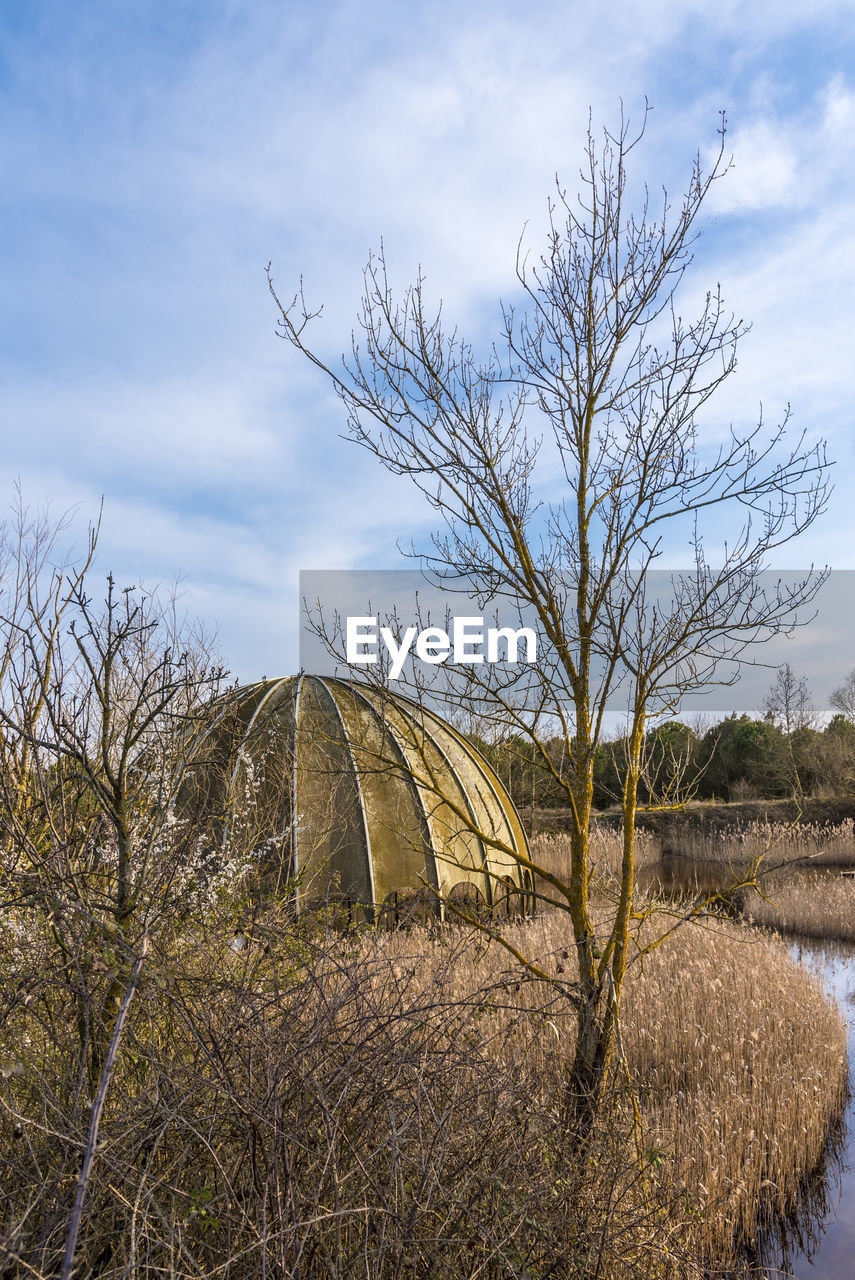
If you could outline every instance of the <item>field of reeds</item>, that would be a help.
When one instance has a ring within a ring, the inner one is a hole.
[[[225,925],[185,934],[148,958],[106,1104],[78,1247],[77,1276],[270,1277],[598,1277],[606,1279],[700,1275],[703,1262],[727,1263],[765,1215],[793,1207],[801,1178],[817,1163],[845,1087],[845,1037],[839,1014],[781,946],[729,922],[687,926],[633,968],[625,990],[622,1040],[626,1061],[615,1101],[583,1154],[566,1139],[558,1100],[574,1036],[573,1011],[559,990],[525,979],[504,949],[458,927],[342,933],[265,916],[247,930],[237,951]],[[0,1090],[0,1274],[15,1278],[57,1275],[87,1128],[85,1065],[69,987],[82,977],[48,966],[21,941],[4,955]],[[569,983],[574,967],[566,917],[552,914],[510,926],[515,944]],[[110,973],[94,962],[88,974],[93,1010]],[[639,1102],[641,1127],[634,1124],[631,1093]]]
[[[589,839],[589,859],[593,875],[592,891],[606,896],[619,885],[623,852],[621,831],[604,824],[592,826]],[[571,839],[568,833],[540,833],[531,840],[531,855],[534,862],[545,870],[570,882]],[[660,846],[658,837],[641,829],[636,834],[635,863],[637,872],[654,867],[660,859]],[[538,885],[539,890],[548,894],[547,885],[541,881]]]
[[[836,825],[759,823],[751,826],[714,830],[684,829],[677,840],[669,842],[661,878],[674,890],[682,885],[689,894],[724,886],[731,874],[739,874],[757,858],[758,889],[740,894],[735,904],[748,921],[779,931],[855,943],[855,877],[841,875],[841,870],[855,867],[855,824],[850,818]],[[651,872],[656,864],[656,843],[649,839],[642,847],[639,870]],[[603,859],[609,866],[619,855],[618,834],[606,832],[599,841],[608,852]]]
[[[716,926],[710,931],[698,925],[686,928],[644,961],[643,972],[627,990],[624,1040],[629,1060],[652,1094],[647,1113],[650,1142],[656,1132],[692,1202],[704,1210],[698,1231],[706,1256],[716,1257],[732,1225],[737,1236],[748,1239],[756,1228],[758,1206],[763,1206],[761,1217],[791,1206],[796,1179],[819,1162],[829,1122],[840,1106],[844,1091],[845,1033],[839,1013],[820,995],[816,982],[790,961],[782,946],[733,926]]]
[[[845,1086],[845,1030],[838,1011],[823,996],[816,982],[792,961],[782,945],[736,925],[718,922],[686,926],[649,954],[630,973],[624,996],[622,1037],[629,1071],[641,1091],[645,1151],[658,1153],[667,1165],[669,1192],[680,1191],[695,1218],[690,1232],[694,1249],[708,1260],[723,1258],[734,1239],[751,1239],[759,1221],[792,1208],[799,1180],[819,1161],[830,1121],[840,1108]],[[555,955],[566,930],[560,914],[520,926],[513,940],[522,948],[538,934],[538,950]],[[646,926],[644,942],[657,934],[664,921],[655,917]],[[572,1037],[572,1029],[564,1020],[560,1036]]]
[[[745,898],[744,914],[750,921],[787,933],[796,933],[810,937],[855,943],[855,879],[838,874],[812,870],[784,878],[779,876],[763,888],[763,892],[751,891]]]
[[[769,865],[846,866],[855,865],[855,823],[851,818],[835,825],[790,823],[778,824],[763,822],[723,829],[686,826],[668,842],[668,856],[740,867],[761,855]]]

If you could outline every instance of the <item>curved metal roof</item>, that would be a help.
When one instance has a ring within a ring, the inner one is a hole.
[[[466,739],[439,716],[407,698],[361,684],[302,674],[244,687],[237,692],[238,729],[232,781],[240,810],[255,812],[256,841],[278,844],[301,904],[332,895],[371,906],[430,887],[439,897],[476,891],[490,905],[528,885],[514,854],[528,855],[527,839],[514,805],[490,765]]]

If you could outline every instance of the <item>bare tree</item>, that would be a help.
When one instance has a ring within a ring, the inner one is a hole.
[[[806,676],[797,677],[788,662],[779,667],[774,681],[763,701],[761,709],[763,718],[789,736],[798,730],[816,727],[817,712],[810,696]]]
[[[117,1063],[124,1024],[150,941],[166,935],[223,870],[223,850],[213,845],[210,817],[203,802],[194,813],[186,801],[190,773],[212,763],[211,702],[222,686],[223,672],[200,633],[184,621],[174,601],[135,587],[119,591],[110,576],[102,605],[87,590],[98,530],[90,530],[83,555],[76,561],[59,553],[65,522],[30,514],[19,502],[13,521],[2,529],[3,573],[0,582],[0,903],[5,940],[28,939],[29,970],[35,957],[44,979],[20,986],[15,1000],[31,1000],[37,990],[48,1036],[60,1044],[72,1037],[74,1048],[67,1074],[50,1098],[56,1125],[66,1124],[70,1139],[82,1114],[90,1117],[81,1165],[74,1169],[74,1141],[68,1143],[69,1165],[59,1176],[63,1188],[74,1174],[76,1194],[61,1275],[72,1274],[77,1235],[96,1156],[98,1128]],[[58,1213],[63,1196],[54,1188]]]
[[[797,677],[788,662],[779,667],[774,681],[762,703],[761,709],[764,719],[780,731],[784,737],[783,747],[785,759],[781,762],[787,784],[791,787],[795,798],[800,802],[804,795],[803,775],[804,769],[800,769],[795,748],[797,738],[805,736],[804,731],[816,728],[817,712],[810,696],[806,676]]]
[[[855,668],[848,673],[843,683],[834,689],[829,697],[829,705],[845,717],[851,723],[855,724]]]
[[[573,1124],[584,1133],[602,1097],[614,1055],[622,986],[633,952],[636,816],[646,731],[651,718],[675,713],[685,693],[736,678],[734,665],[752,642],[788,627],[822,582],[821,572],[767,591],[760,576],[770,553],[811,525],[826,504],[826,464],[823,446],[791,435],[788,422],[713,435],[698,417],[735,368],[737,344],[746,327],[727,313],[718,288],[708,294],[695,320],[684,320],[675,298],[689,263],[703,201],[727,169],[722,123],[719,152],[708,171],[696,158],[685,194],[676,208],[664,194],[657,212],[646,193],[636,209],[629,207],[627,164],[642,135],[622,120],[618,133],[589,134],[578,197],[559,186],[550,203],[547,247],[536,262],[517,252],[518,302],[503,307],[502,343],[482,357],[429,306],[422,276],[395,301],[382,252],[368,261],[360,321],[351,356],[335,369],[309,343],[307,328],[314,315],[300,290],[290,303],[277,302],[281,335],[330,379],[347,409],[350,437],[423,492],[444,525],[422,554],[422,565],[439,580],[467,577],[486,598],[534,616],[540,633],[539,663],[521,679],[491,666],[469,667],[468,698],[532,739],[542,766],[562,788],[572,816],[572,867],[566,883],[551,879],[552,896],[571,916],[580,980],[572,992],[579,1028],[566,1094]],[[599,937],[591,908],[589,839],[595,752],[616,706],[626,713],[626,753],[623,776],[623,857],[619,896],[610,926]],[[664,551],[689,544],[691,570],[684,575],[651,574]],[[727,534],[715,566],[706,559],[703,522]],[[559,772],[544,727],[563,736],[567,755]]]
[[[179,618],[173,601],[164,605],[157,593],[133,587],[118,590],[109,576],[104,603],[98,606],[88,594],[86,579],[90,555],[82,568],[69,574],[57,570],[45,593],[37,580],[28,586],[18,609],[5,612],[1,719],[4,730],[4,835],[37,862],[48,841],[76,850],[85,829],[87,869],[68,863],[62,879],[77,902],[86,901],[92,884],[91,910],[120,928],[150,912],[156,843],[177,821],[176,803],[189,771],[198,764],[207,745],[201,729],[210,719],[210,701],[222,685],[223,671]],[[15,809],[14,796],[28,796],[34,803]]]

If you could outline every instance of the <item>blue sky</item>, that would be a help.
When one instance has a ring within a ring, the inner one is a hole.
[[[4,179],[0,193],[2,439],[6,493],[18,475],[31,502],[48,497],[57,511],[76,504],[82,524],[106,500],[99,565],[123,581],[183,579],[187,607],[218,628],[226,661],[242,679],[290,672],[297,662],[297,571],[398,566],[396,539],[417,537],[431,525],[409,488],[341,438],[341,406],[278,340],[263,270],[269,259],[283,294],[303,273],[310,298],[325,305],[315,339],[331,358],[348,345],[366,256],[383,235],[395,279],[407,283],[421,261],[434,295],[478,342],[489,336],[498,298],[512,292],[515,245],[526,220],[534,247],[555,171],[573,184],[591,106],[595,121],[616,121],[619,98],[637,119],[646,94],[654,110],[637,164],[638,179],[679,192],[698,147],[704,155],[715,145],[719,109],[727,109],[735,168],[712,199],[688,294],[701,295],[719,280],[732,310],[753,323],[739,367],[712,414],[721,425],[777,418],[791,402],[796,424],[828,437],[837,488],[828,514],[810,535],[786,552],[780,568],[816,562],[855,569],[851,516],[855,462],[851,384],[855,287],[855,13],[851,0],[779,1],[535,3],[294,3],[290,0],[0,2],[0,134]]]

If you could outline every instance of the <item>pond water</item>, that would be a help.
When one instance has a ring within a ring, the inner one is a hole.
[[[793,957],[816,975],[839,1006],[849,1028],[850,1099],[838,1134],[834,1135],[825,1165],[808,1183],[799,1209],[791,1225],[762,1241],[763,1264],[756,1274],[764,1280],[840,1280],[855,1276],[855,944],[794,937],[789,941]],[[692,863],[685,859],[673,859],[648,869],[639,876],[640,886],[681,895],[705,894],[724,888],[726,871],[716,864]],[[840,875],[840,868],[832,868],[827,874]]]
[[[780,1241],[772,1243],[769,1256],[773,1259],[762,1273],[768,1280],[791,1277],[801,1280],[839,1280],[855,1274],[855,1095],[855,945],[794,938],[790,943],[793,956],[819,977],[829,993],[836,999],[849,1026],[850,1100],[843,1119],[844,1127],[840,1146],[823,1179],[818,1181],[808,1193],[801,1229],[804,1237],[800,1246],[797,1227],[785,1257]]]

